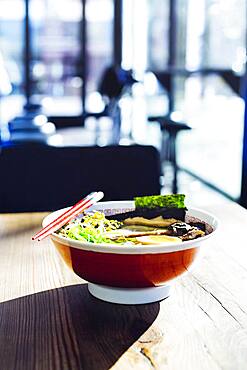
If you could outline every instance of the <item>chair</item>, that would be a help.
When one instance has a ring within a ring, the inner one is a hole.
[[[133,84],[138,81],[133,78],[131,70],[125,70],[120,67],[108,66],[104,71],[100,80],[98,90],[104,100],[105,106],[103,112],[84,112],[84,119],[91,117],[93,117],[97,120],[103,117],[110,117],[113,123],[112,134],[112,144],[116,145],[120,142],[121,126],[121,111],[119,105],[119,103],[123,95],[130,92]],[[96,144],[98,139],[99,134],[99,130],[97,128],[96,133]]]
[[[178,168],[177,163],[177,151],[176,149],[177,135],[181,132],[185,130],[189,130],[192,128],[186,123],[177,121],[172,118],[174,111],[175,100],[173,80],[175,74],[187,76],[188,74],[186,70],[177,70],[172,68],[166,71],[156,71],[155,75],[162,85],[166,91],[168,95],[168,113],[164,116],[154,116],[148,117],[148,121],[152,122],[157,121],[160,125],[162,133],[162,147],[161,152],[162,160],[169,161],[172,165],[173,169],[172,192],[176,194],[178,190],[177,177]]]
[[[172,164],[173,170],[172,191],[175,195],[178,191],[177,176],[178,171],[177,158],[177,135],[181,132],[187,130],[191,130],[191,127],[185,123],[176,121],[171,119],[171,115],[168,114],[167,116],[162,116],[150,117],[147,119],[151,122],[156,121],[160,124],[162,135],[161,160],[168,161]]]
[[[48,211],[72,205],[92,191],[101,190],[105,193],[104,200],[126,200],[138,195],[160,194],[160,160],[158,151],[154,147],[141,145],[125,146],[87,147],[54,147],[36,143],[3,147],[0,152],[0,172],[1,176],[0,189],[0,212]]]

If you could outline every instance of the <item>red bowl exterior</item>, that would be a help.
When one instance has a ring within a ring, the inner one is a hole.
[[[96,252],[88,251],[67,246],[54,240],[53,241],[59,253],[67,265],[79,276],[89,282],[103,285],[127,288],[135,288],[157,286],[161,285],[168,281],[177,277],[187,270],[194,260],[199,250],[198,246],[196,247],[184,250],[165,253],[150,254],[120,254]]]

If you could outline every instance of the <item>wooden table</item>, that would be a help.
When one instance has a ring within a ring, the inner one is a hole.
[[[135,306],[116,305],[97,300],[88,293],[87,284],[70,272],[57,255],[49,240],[38,243],[31,242],[31,235],[40,228],[41,221],[46,213],[0,215],[0,369],[4,370],[53,369],[90,369],[105,370],[110,368],[119,369],[151,369],[242,370],[247,369],[247,244],[246,240],[247,218],[247,211],[233,203],[226,201],[209,207],[209,210],[221,219],[221,228],[215,238],[205,243],[204,253],[195,265],[192,271],[176,280],[172,294],[169,298],[160,303]]]

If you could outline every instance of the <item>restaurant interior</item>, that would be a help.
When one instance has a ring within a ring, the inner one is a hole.
[[[133,199],[135,195],[186,193],[193,202],[207,203],[220,201],[224,197],[247,207],[247,127],[245,111],[246,101],[246,0],[188,0],[6,0],[0,0],[0,170],[2,179],[0,189],[0,212],[13,212],[51,210],[71,204],[92,190],[104,190],[105,199]]]
[[[247,0],[0,0],[0,370],[247,370],[247,250],[246,246],[247,198]]]

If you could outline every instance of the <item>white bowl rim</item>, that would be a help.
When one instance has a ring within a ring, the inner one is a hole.
[[[112,244],[102,244],[104,243],[97,244],[70,239],[62,236],[55,233],[51,234],[51,238],[56,241],[73,248],[94,252],[102,253],[121,254],[156,254],[174,252],[198,247],[206,240],[213,236],[218,229],[219,225],[219,221],[213,214],[197,208],[188,208],[187,214],[191,216],[196,217],[212,226],[213,230],[211,233],[205,236],[195,239],[178,243],[166,243],[155,245],[146,245],[128,246]],[[87,210],[100,209],[109,209],[115,206],[115,208],[133,208],[135,202],[131,201],[110,201],[106,202],[99,202]],[[67,207],[51,213],[43,219],[42,225],[45,226],[62,213],[72,207]]]

